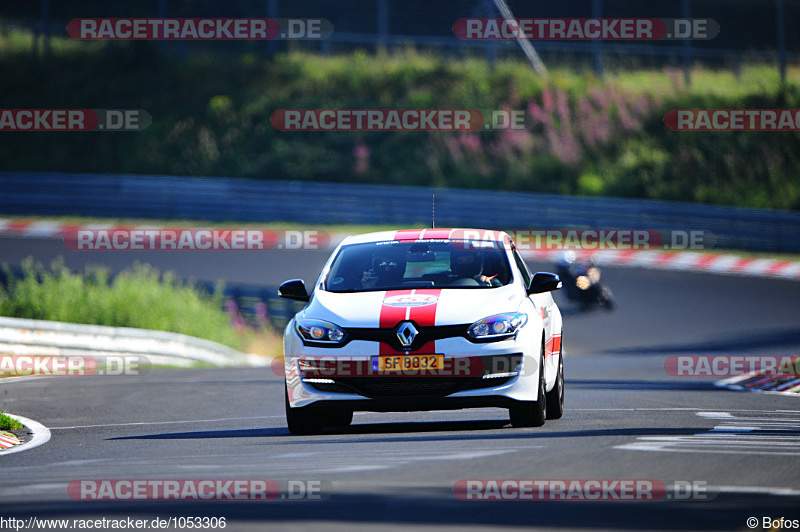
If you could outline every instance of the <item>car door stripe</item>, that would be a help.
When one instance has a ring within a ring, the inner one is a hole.
[[[556,354],[556,353],[560,353],[561,343],[561,333],[556,333],[549,338],[546,343],[545,354],[545,359]]]

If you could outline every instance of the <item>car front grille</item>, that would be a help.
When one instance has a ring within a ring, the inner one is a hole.
[[[486,388],[496,386],[508,381],[511,377],[488,379],[433,377],[350,377],[335,379],[335,383],[309,383],[313,388],[321,392],[356,394],[371,398],[408,397],[443,397],[464,390]]]
[[[504,384],[512,379],[514,375],[506,375],[484,378],[499,369],[505,372],[519,370],[522,354],[483,356],[483,375],[463,377],[437,376],[433,377],[409,376],[382,376],[334,377],[332,383],[308,382],[307,385],[318,391],[325,393],[340,393],[355,394],[371,398],[412,397],[443,397],[461,391],[495,387]]]
[[[466,333],[469,324],[464,325],[457,325],[422,327],[417,325],[418,334],[410,346],[402,346],[396,334],[396,327],[388,328],[346,328],[344,329],[347,334],[348,341],[356,340],[380,342],[385,344],[396,350],[405,350],[409,351],[416,350],[429,342],[448,338],[459,337],[469,338]]]

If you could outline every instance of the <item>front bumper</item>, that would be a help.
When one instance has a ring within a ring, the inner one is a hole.
[[[285,372],[289,403],[294,408],[311,406],[350,409],[356,411],[413,411],[489,407],[507,408],[520,401],[537,401],[540,350],[528,348],[533,342],[522,336],[497,342],[476,344],[462,338],[449,338],[436,342],[436,353],[444,355],[448,367],[469,369],[465,372],[455,371],[432,375],[423,373],[402,376],[369,374],[356,368],[368,368],[373,358],[378,355],[378,344],[374,342],[354,341],[341,348],[319,348],[304,346],[297,336],[290,332],[285,339],[286,352],[295,354],[285,356]],[[310,358],[331,361],[336,370],[325,373],[303,371],[309,367],[307,362],[300,362]],[[343,365],[336,363],[343,360],[348,362]],[[340,371],[345,366],[348,371]]]

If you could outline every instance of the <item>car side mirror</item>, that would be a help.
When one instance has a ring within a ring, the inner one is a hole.
[[[307,291],[303,280],[299,279],[287,280],[279,286],[278,292],[279,296],[288,299],[307,302],[311,299]]]
[[[542,272],[538,272],[533,277],[527,291],[528,294],[535,294],[553,291],[562,288],[562,283],[558,275],[552,273]]]

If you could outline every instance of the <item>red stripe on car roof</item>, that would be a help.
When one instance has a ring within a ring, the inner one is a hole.
[[[408,229],[406,230],[399,230],[395,232],[394,240],[419,240],[424,229]]]

